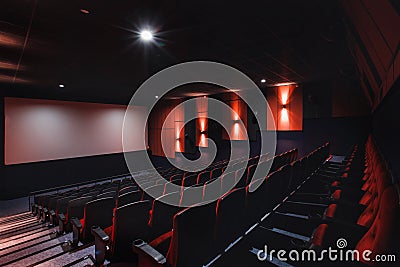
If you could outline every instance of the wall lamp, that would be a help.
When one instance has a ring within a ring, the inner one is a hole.
[[[206,134],[208,132],[205,130],[201,131],[200,130],[200,134]]]

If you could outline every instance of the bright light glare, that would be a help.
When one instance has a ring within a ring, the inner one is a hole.
[[[153,39],[153,33],[150,31],[148,30],[144,30],[140,32],[140,36],[142,40],[147,41],[149,41]]]

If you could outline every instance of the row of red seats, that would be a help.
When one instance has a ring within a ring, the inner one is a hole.
[[[206,199],[210,191],[217,190],[220,195],[220,190],[227,189],[226,192],[234,186],[236,177],[229,174],[222,173],[221,182],[216,181],[210,177],[208,181],[204,184],[196,184],[191,187],[173,191],[160,190],[163,186],[157,184],[147,189],[157,191],[161,195],[150,203],[151,198],[145,198],[140,201],[122,206],[118,205],[114,212],[113,225],[103,230],[99,227],[92,231],[97,236],[96,243],[97,247],[96,251],[105,252],[101,253],[96,252],[98,262],[101,262],[107,256],[108,259],[114,261],[134,260],[135,256],[131,251],[131,242],[136,238],[143,238],[147,240],[157,239],[158,236],[167,237],[162,233],[169,232],[172,228],[173,216],[189,203],[193,204],[205,201],[211,201],[211,199]],[[297,156],[297,149],[274,157],[284,164],[288,163]],[[191,193],[189,201],[185,197],[190,189],[198,186],[202,187],[201,194],[194,196]],[[171,199],[182,204],[181,207],[174,207],[164,203],[167,199]],[[248,161],[252,163],[265,164],[266,157],[257,157],[257,162],[254,157]],[[148,209],[152,202],[151,209],[148,216],[142,212]],[[227,186],[229,180],[230,187],[221,188],[222,184]],[[247,174],[242,176],[247,181]],[[244,166],[250,165],[246,161]],[[104,250],[108,246],[110,250]],[[271,163],[275,159],[270,159]],[[132,217],[127,216],[132,213]],[[159,190],[155,190],[159,186]],[[224,203],[229,201],[227,199]]]
[[[99,228],[91,229],[96,238],[96,262],[100,265],[105,258],[115,261],[136,260],[136,255],[131,252],[132,237],[149,240],[150,244],[167,256],[166,258],[142,241],[135,241],[135,247],[140,256],[139,266],[147,266],[147,260],[154,261],[161,264],[167,261],[170,266],[198,266],[216,253],[222,250],[239,236],[252,224],[260,220],[263,215],[270,210],[286,196],[290,183],[292,165],[283,167],[267,176],[261,177],[262,181],[255,181],[246,187],[237,188],[230,191],[216,201],[205,205],[186,208],[175,207],[165,204],[162,200],[166,198],[173,198],[178,199],[182,196],[177,192],[167,194],[153,201],[148,224],[144,224],[145,219],[135,220],[133,216],[129,223],[120,214],[135,214],[146,209],[148,202],[138,202],[116,209],[113,226],[103,231]],[[322,148],[301,160],[304,169],[303,173],[314,171],[312,167],[320,165],[324,157],[318,154],[326,153],[326,149]],[[260,182],[262,184],[252,193],[250,188]],[[144,251],[150,252],[151,257],[141,255]],[[122,230],[121,224],[130,229]],[[130,212],[121,211],[130,208]],[[320,161],[318,163],[310,161]],[[110,249],[106,250],[107,245]]]
[[[318,250],[329,247],[336,247],[335,242],[340,238],[345,238],[347,242],[347,249],[357,249],[361,255],[366,250],[373,251],[369,258],[374,259],[376,255],[397,253],[399,249],[398,226],[400,222],[400,204],[399,199],[400,193],[398,184],[393,184],[392,177],[383,158],[370,135],[364,149],[356,147],[347,161],[342,165],[337,167],[339,175],[334,177],[325,176],[324,179],[330,181],[332,194],[330,198],[331,203],[326,210],[322,222],[313,233],[311,247]],[[361,256],[360,261],[368,265],[374,266],[379,264],[373,261],[367,261]]]

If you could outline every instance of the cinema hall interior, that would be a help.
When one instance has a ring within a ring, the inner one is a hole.
[[[83,267],[239,267],[400,266],[400,114],[397,106],[400,102],[400,0],[265,0],[233,1],[211,0],[198,1],[170,0],[0,0],[0,266]]]

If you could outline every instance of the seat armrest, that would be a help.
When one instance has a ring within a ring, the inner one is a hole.
[[[61,236],[64,233],[65,229],[66,218],[64,214],[62,213],[60,213],[57,215],[58,219],[59,224],[58,222],[59,229],[58,232]]]
[[[54,210],[50,210],[49,213],[49,222],[50,222],[49,226],[53,227],[55,226],[57,222],[56,218],[56,214]]]
[[[39,205],[36,210],[37,210],[36,214],[35,214],[39,220],[42,214],[43,207]]]
[[[64,214],[63,213],[59,213],[58,215],[58,219],[64,222],[66,221],[66,218]]]
[[[72,225],[78,229],[81,229],[82,227],[82,225],[79,219],[75,217],[71,219],[71,221]]]
[[[153,267],[162,266],[166,263],[166,259],[164,255],[163,255],[154,248],[144,241],[140,239],[138,239],[134,241],[132,245],[132,249],[134,253],[138,254],[138,260],[139,266],[146,266]]]
[[[48,209],[47,208],[43,208],[42,214],[41,218],[43,222],[46,222],[47,220],[48,213]]]
[[[75,217],[71,219],[71,223],[73,228],[73,240],[72,245],[75,247],[77,247],[78,244],[80,239],[80,235],[82,227],[80,220]]]
[[[95,265],[98,266],[103,266],[105,260],[106,252],[108,248],[107,245],[110,240],[109,236],[99,227],[97,226],[93,226],[91,230],[91,232],[95,239]]]
[[[92,235],[99,240],[101,240],[103,242],[107,242],[109,241],[109,237],[101,228],[97,226],[93,226],[91,230]]]
[[[35,204],[32,204],[31,210],[34,215],[36,214],[37,208],[37,204],[33,203]]]

